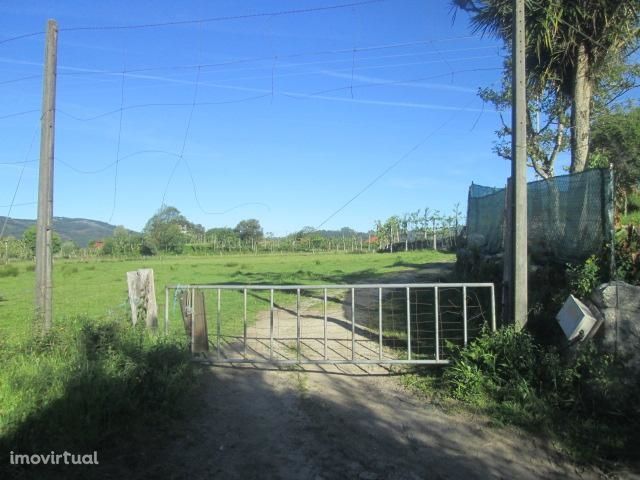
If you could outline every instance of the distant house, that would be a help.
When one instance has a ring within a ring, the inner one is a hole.
[[[96,249],[99,250],[103,249],[105,242],[102,240],[97,240],[93,242],[91,242],[89,246],[91,246]]]

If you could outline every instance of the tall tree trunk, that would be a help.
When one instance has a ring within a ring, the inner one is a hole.
[[[588,53],[584,44],[581,44],[578,50],[578,55],[576,61],[575,74],[573,88],[573,99],[571,113],[572,132],[571,141],[571,160],[570,173],[576,173],[585,170],[589,147],[590,112],[592,88],[592,81],[590,77]]]

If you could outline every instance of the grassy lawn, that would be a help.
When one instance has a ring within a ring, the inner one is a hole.
[[[142,268],[154,269],[159,312],[164,309],[164,286],[171,284],[297,284],[352,283],[383,276],[389,273],[413,270],[424,264],[432,262],[453,262],[455,255],[430,251],[413,251],[390,254],[354,254],[342,253],[282,255],[249,255],[198,257],[157,257],[124,260],[97,259],[88,261],[72,260],[57,260],[54,265],[54,317],[56,322],[64,323],[79,315],[97,319],[123,318],[129,310],[127,298],[126,272]],[[29,332],[33,321],[34,278],[33,263],[17,263],[0,268],[0,333],[6,338],[20,338]]]
[[[54,266],[54,328],[47,336],[29,336],[33,320],[34,264],[20,263],[0,267],[0,359],[5,367],[0,373],[0,450],[31,451],[69,450],[86,451],[109,449],[138,431],[142,437],[149,423],[168,425],[184,410],[180,403],[197,383],[197,372],[190,359],[180,321],[173,322],[172,334],[166,337],[149,335],[143,328],[131,328],[128,319],[126,272],[142,268],[154,268],[159,310],[164,311],[164,286],[171,284],[306,284],[349,283],[372,279],[383,282],[385,274],[419,269],[425,263],[454,261],[454,255],[424,251],[393,254],[322,254],[149,258],[130,260],[95,259],[90,261],[57,260]],[[242,295],[234,290],[224,302],[227,314],[236,317],[242,312]],[[251,314],[269,307],[265,300],[253,296],[250,305]],[[288,305],[295,300],[295,295],[282,294],[275,300]],[[176,321],[180,316],[172,299],[172,316]],[[208,295],[207,308],[213,310],[214,295]],[[9,475],[26,472],[9,468]],[[3,468],[0,464],[0,478],[5,477]]]

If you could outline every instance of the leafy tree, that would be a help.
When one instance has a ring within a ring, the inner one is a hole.
[[[417,235],[416,235],[420,228],[420,209],[419,209],[414,212],[409,213],[410,218],[409,219],[410,223],[413,227],[411,229],[414,233],[413,237],[413,241],[417,239]]]
[[[378,245],[380,248],[388,246],[391,243],[390,232],[387,224],[379,220],[375,220],[375,234],[378,239]]]
[[[140,252],[140,249],[143,242],[141,235],[128,231],[124,226],[117,226],[114,230],[112,236],[105,239],[103,247],[100,252],[104,255],[132,255]]]
[[[401,233],[404,238],[405,246],[405,251],[408,251],[409,230],[410,220],[410,214],[406,213],[399,219],[399,229]]]
[[[588,155],[592,99],[601,95],[607,96],[607,88],[597,88],[604,83],[610,87],[616,84],[624,84],[623,65],[638,44],[638,0],[536,0],[527,0],[525,10],[527,79],[531,98],[539,98],[544,95],[556,105],[548,112],[558,114],[556,126],[561,119],[560,112],[565,102],[570,108],[571,172],[579,172],[585,168]],[[503,39],[509,48],[512,35],[513,0],[452,0],[453,6],[471,13],[473,30],[490,34]]]
[[[357,232],[353,229],[349,227],[342,227],[340,230],[340,236],[345,238],[352,237],[357,235]]]
[[[75,253],[77,249],[77,247],[73,241],[66,241],[61,244],[60,252],[61,254],[64,258],[71,258]]]
[[[640,188],[640,107],[630,105],[626,107],[617,107],[607,114],[603,114],[597,118],[592,127],[591,144],[591,152],[589,164],[592,167],[606,167],[613,163],[618,193],[626,215],[627,211],[627,196]]]
[[[315,227],[309,226],[305,226],[299,231],[294,233],[294,237],[297,242],[306,238],[310,238],[316,231]]]
[[[142,256],[151,256],[157,254],[157,247],[155,243],[151,241],[149,237],[143,236],[142,235],[141,242],[139,247],[139,251]]]
[[[427,233],[429,229],[430,220],[431,216],[429,207],[425,207],[424,211],[422,215],[419,220],[420,222],[420,228],[423,233],[423,237],[425,241],[427,238]]]
[[[258,220],[256,219],[249,219],[240,221],[234,229],[236,233],[242,241],[251,240],[259,240],[263,238],[263,230]]]
[[[31,256],[34,256],[36,251],[36,243],[37,229],[36,225],[32,225],[32,226],[26,229],[23,234],[23,240],[28,251],[30,252]],[[52,239],[52,253],[55,254],[59,252],[61,248],[61,239],[59,235],[55,232],[53,232]]]
[[[168,253],[181,253],[187,240],[185,232],[191,224],[175,207],[166,206],[162,208],[153,216],[149,220],[145,226],[143,231],[145,239],[146,250],[151,251],[155,250]]]
[[[569,124],[568,105],[565,98],[552,89],[544,89],[537,98],[533,95],[528,95],[526,132],[528,165],[533,168],[537,175],[545,179],[554,176],[554,164],[559,154],[567,149],[569,145]],[[500,89],[488,88],[481,88],[478,93],[483,101],[492,105],[499,113],[502,127],[496,131],[497,139],[494,145],[494,151],[501,157],[511,161],[511,136],[512,132],[510,122],[504,118],[504,114],[511,111],[511,60],[506,60]]]
[[[216,242],[233,243],[237,243],[239,237],[235,230],[231,228],[225,227],[220,227],[216,228],[213,228],[206,231],[206,235],[209,242],[211,242],[215,239]]]
[[[22,259],[27,259],[31,257],[30,252],[27,248],[25,242],[21,239],[17,239],[11,236],[0,238],[0,258],[2,258],[6,261],[11,258]]]

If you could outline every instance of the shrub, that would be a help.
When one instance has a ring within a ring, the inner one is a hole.
[[[615,254],[616,258],[616,278],[627,282],[636,285],[640,284],[640,228],[636,226],[629,226],[616,232]]]
[[[583,265],[574,265],[568,264],[566,273],[570,290],[572,294],[583,298],[587,297],[600,281],[600,270],[597,257],[593,255],[586,260]]]
[[[640,374],[626,371],[620,358],[599,351],[592,342],[586,342],[575,351],[558,352],[555,348],[542,348],[527,331],[516,331],[512,325],[493,333],[485,331],[465,348],[453,348],[452,363],[442,375],[442,384],[448,394],[455,398],[484,409],[500,421],[517,424],[536,430],[543,429],[560,438],[574,456],[581,460],[634,458],[637,448],[634,439],[640,424],[640,407],[637,401],[640,396]]]
[[[531,384],[535,376],[535,371],[539,356],[539,348],[529,334],[525,332],[517,332],[513,326],[507,326],[492,334],[487,331],[482,334],[465,348],[454,348],[453,363],[444,373],[443,379],[455,398],[466,400],[477,403],[482,396],[487,395],[500,397],[504,399],[529,393],[523,391],[523,385]]]
[[[7,277],[14,277],[18,276],[19,272],[18,268],[12,265],[6,265],[1,267],[0,268],[0,278]]]
[[[137,426],[141,428],[151,419],[167,419],[179,409],[179,401],[192,384],[194,372],[188,351],[177,338],[154,337],[143,330],[118,321],[102,321],[96,322],[81,318],[68,325],[57,326],[49,333],[14,345],[0,344],[0,359],[4,366],[0,373],[0,449],[29,451],[70,450],[88,451],[111,446]]]

